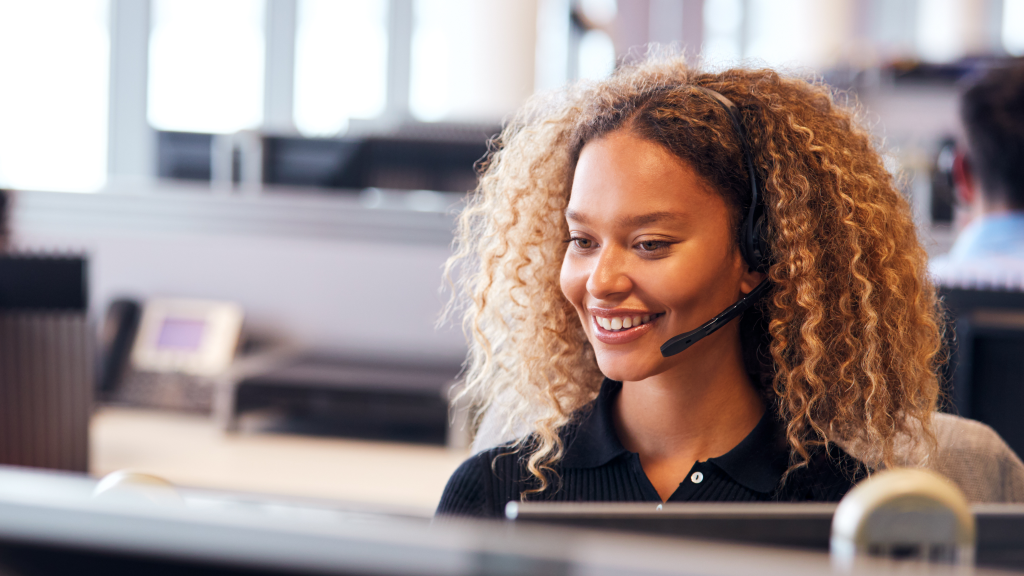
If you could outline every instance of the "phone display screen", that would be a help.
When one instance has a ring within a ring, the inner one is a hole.
[[[159,330],[155,348],[165,350],[169,349],[187,351],[195,351],[200,348],[206,326],[206,322],[202,320],[169,317],[164,319]]]

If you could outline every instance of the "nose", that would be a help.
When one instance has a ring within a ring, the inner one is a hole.
[[[613,248],[604,248],[596,260],[594,266],[590,273],[586,286],[589,293],[596,299],[606,299],[616,294],[627,293],[632,289],[632,282],[626,270],[626,254]]]

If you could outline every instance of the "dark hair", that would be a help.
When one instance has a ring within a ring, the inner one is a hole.
[[[961,102],[961,118],[966,130],[971,163],[981,182],[984,193],[991,198],[1005,201],[1014,209],[1024,209],[1024,59],[1018,57],[1008,64],[994,68],[986,73],[963,94]]]

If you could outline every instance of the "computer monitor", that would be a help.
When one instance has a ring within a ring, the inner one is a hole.
[[[526,576],[575,574],[640,575],[691,573],[741,574],[783,572],[795,576],[826,573],[831,570],[827,554],[784,551],[683,539],[524,525],[511,529],[503,522],[471,520],[434,522],[369,513],[351,514],[338,509],[306,507],[289,511],[283,506],[263,506],[254,498],[246,505],[211,507],[209,495],[202,507],[192,505],[187,490],[181,505],[145,505],[91,497],[97,481],[82,476],[0,467],[0,573],[33,576],[39,574],[102,574],[112,576],[143,574],[234,575],[252,574],[425,575],[429,574]],[[868,567],[852,574],[895,573],[894,567]]]
[[[711,540],[716,540],[828,551],[832,517],[837,505],[833,503],[646,503],[613,503],[591,502],[570,503],[510,502],[506,510],[508,518],[515,521],[552,523],[570,526],[619,530]]]
[[[612,530],[665,536],[669,535],[703,540],[773,546],[823,552],[829,551],[832,518],[837,505],[828,503],[620,503],[586,503],[511,502],[506,509],[508,519],[516,522],[552,524],[571,527]],[[1024,504],[986,504],[973,506],[977,531],[976,563],[981,566],[1024,570]]]
[[[157,131],[157,162],[156,171],[159,178],[194,180],[210,180],[212,172],[211,154],[213,139],[213,134],[181,132]]]
[[[340,138],[313,138],[267,135],[262,136],[262,181],[266,184],[285,186],[308,186],[327,189],[358,190],[369,188],[467,193],[475,187],[477,178],[475,164],[487,155],[487,139],[494,132],[482,127],[478,130],[464,129],[454,131],[437,128],[386,134],[370,134]],[[214,137],[209,134],[161,131],[157,136],[157,175],[162,178],[197,180],[211,180]],[[241,159],[236,152],[234,178],[238,182]]]

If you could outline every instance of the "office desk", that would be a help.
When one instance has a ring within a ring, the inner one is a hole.
[[[90,473],[98,477],[123,468],[150,473],[184,486],[342,500],[400,508],[409,513],[426,516],[432,514],[448,478],[469,453],[442,447],[260,433],[226,434],[207,416],[148,410],[102,407],[91,418]]]

